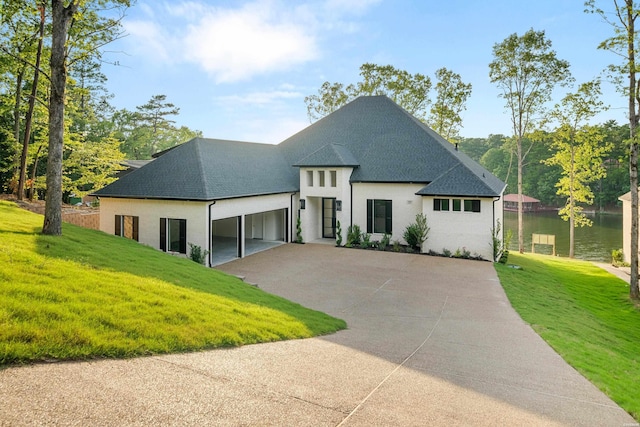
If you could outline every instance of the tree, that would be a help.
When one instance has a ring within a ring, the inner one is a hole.
[[[427,124],[442,137],[451,142],[459,139],[459,130],[462,125],[462,119],[460,115],[466,108],[466,101],[471,96],[472,85],[463,83],[460,75],[445,68],[439,68],[435,74],[437,82],[435,87],[436,93],[436,99],[432,106]]]
[[[166,95],[154,95],[146,104],[136,107],[139,115],[138,117],[141,125],[150,131],[150,150],[152,155],[158,152],[159,139],[161,132],[172,128],[175,121],[167,119],[167,116],[171,116],[179,114],[180,109],[170,102],[166,102]]]
[[[635,299],[640,299],[640,292],[638,282],[638,184],[638,140],[637,129],[640,118],[638,107],[640,103],[640,93],[638,93],[637,74],[639,70],[635,57],[638,49],[637,45],[635,24],[640,12],[640,6],[632,0],[613,0],[614,13],[610,14],[596,6],[596,0],[589,0],[585,2],[586,11],[600,15],[606,23],[612,26],[614,35],[600,43],[598,48],[611,51],[619,56],[622,60],[621,64],[608,66],[610,73],[619,90],[628,97],[629,145],[629,166],[631,199],[630,262],[631,267],[630,282],[630,298]],[[628,80],[624,84],[624,76],[628,76]]]
[[[120,19],[104,18],[98,15],[101,8],[108,8],[112,5],[129,7],[129,0],[96,0],[84,2],[56,0],[51,0],[52,18],[51,52],[50,61],[50,78],[51,88],[49,102],[49,135],[46,182],[47,189],[43,230],[43,234],[58,235],[62,233],[62,217],[61,213],[62,193],[62,167],[64,146],[65,112],[65,98],[67,79],[67,68],[80,59],[94,56],[100,57],[100,48],[120,36]]]
[[[64,140],[64,109],[67,72],[66,61],[67,55],[66,46],[69,28],[72,19],[79,5],[73,0],[66,7],[63,0],[52,0],[51,4],[52,10],[52,34],[50,63],[51,73],[51,89],[49,111],[49,138],[46,183],[47,189],[47,195],[45,203],[45,215],[42,233],[50,235],[62,235],[62,214],[61,210],[62,196],[62,163]]]
[[[569,222],[570,232],[569,257],[574,258],[574,229],[578,226],[591,226],[593,222],[582,213],[582,207],[579,203],[593,204],[594,196],[589,184],[605,176],[606,172],[603,162],[603,158],[610,150],[612,146],[603,143],[604,136],[598,127],[588,125],[588,121],[604,108],[599,98],[601,93],[599,80],[581,84],[576,92],[568,94],[562,99],[561,104],[557,105],[552,113],[552,117],[558,122],[559,126],[554,133],[552,146],[555,153],[543,163],[550,165],[559,165],[562,169],[562,176],[556,185],[558,194],[566,197],[566,204],[559,212],[560,217]]]
[[[424,121],[427,113],[427,108],[430,103],[429,93],[431,88],[431,79],[419,73],[411,74],[406,71],[397,69],[391,65],[381,66],[365,62],[360,68],[360,75],[363,79],[355,85],[351,84],[346,87],[342,84],[325,82],[321,87],[318,94],[305,97],[305,102],[310,120],[315,121],[334,111],[359,96],[385,95],[416,117]]]
[[[544,114],[546,103],[550,100],[553,89],[558,84],[565,84],[570,81],[569,62],[558,59],[543,31],[535,31],[531,29],[522,36],[513,33],[502,42],[494,45],[493,52],[494,59],[489,65],[491,82],[497,84],[501,92],[500,96],[505,99],[506,107],[510,114],[516,146],[518,209],[518,247],[520,252],[524,252],[523,219],[523,206],[522,202],[523,186],[523,163],[533,144],[525,148],[523,144],[523,137],[535,129],[537,118]]]

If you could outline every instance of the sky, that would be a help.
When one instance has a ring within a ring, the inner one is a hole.
[[[484,138],[492,134],[512,135],[512,126],[499,90],[489,79],[489,64],[493,59],[492,47],[514,33],[521,35],[530,29],[544,30],[559,58],[568,61],[577,84],[599,77],[608,65],[619,60],[613,53],[596,49],[599,43],[612,35],[612,28],[596,15],[585,13],[582,0],[360,0],[316,0],[186,1],[138,0],[127,12],[122,24],[127,36],[107,46],[104,60],[119,64],[102,66],[114,107],[133,111],[156,95],[166,95],[168,101],[181,109],[175,124],[202,131],[204,137],[276,144],[311,124],[303,98],[317,93],[323,82],[357,83],[360,79],[359,68],[363,63],[374,63],[434,77],[435,70],[445,67],[461,75],[463,82],[472,84],[472,92],[463,115],[462,136]],[[612,119],[625,124],[626,99],[605,81],[602,99],[610,108],[593,119],[596,124]],[[572,88],[563,88],[554,93],[554,102],[558,102]]]

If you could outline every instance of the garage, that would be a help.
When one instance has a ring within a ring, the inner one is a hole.
[[[211,227],[211,265],[218,265],[277,246],[287,241],[288,237],[287,209],[274,210],[219,219],[212,220]]]

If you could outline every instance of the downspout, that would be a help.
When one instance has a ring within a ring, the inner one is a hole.
[[[288,220],[287,235],[286,243],[291,243],[293,240],[293,226],[294,220],[293,222],[294,216],[294,204],[293,200],[296,193],[291,193],[290,200],[290,211]]]
[[[499,195],[496,199],[495,197],[493,201],[492,214],[493,217],[492,222],[492,229],[495,230],[496,224],[495,205],[495,203],[501,199],[501,198]],[[504,232],[503,227],[505,226],[502,226],[501,231],[502,235],[504,235]],[[493,234],[491,242],[492,241],[493,243]],[[494,262],[496,262],[495,258],[493,261]]]
[[[353,226],[353,186],[351,182],[352,181],[349,181],[350,189],[350,226]]]
[[[208,252],[209,250],[208,262],[210,269],[212,266],[212,253],[213,249],[212,240],[212,231],[211,222],[212,224],[211,215],[211,207],[217,202],[215,201],[214,201],[208,205],[208,227],[207,225],[208,233]]]

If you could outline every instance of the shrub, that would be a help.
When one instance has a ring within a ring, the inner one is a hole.
[[[442,252],[443,256],[447,257],[451,257],[452,255],[451,251],[445,248],[443,248]]]
[[[296,227],[296,242],[299,243],[303,243],[302,232],[301,225],[301,221],[300,217],[297,218]]]
[[[400,242],[397,240],[396,239],[393,243],[393,249],[391,249],[395,252],[399,252],[400,250]]]
[[[379,243],[377,248],[379,249],[377,250],[385,250],[389,245],[391,237],[391,235],[385,233]]]
[[[348,247],[357,246],[361,244],[362,233],[359,225],[349,225],[347,232],[347,240],[346,244]]]
[[[336,246],[341,246],[342,244],[342,232],[341,225],[340,221],[337,221],[336,226]]]
[[[508,248],[510,244],[512,236],[512,230],[507,230],[506,234],[501,242],[500,237],[500,233],[501,227],[500,222],[498,219],[495,229],[492,229],[492,238],[493,260],[494,262],[498,262],[502,264],[506,264],[508,257],[509,252]]]
[[[612,265],[618,267],[622,267],[629,266],[629,263],[624,262],[624,254],[622,249],[618,249],[620,250],[613,250],[612,253]]]
[[[427,239],[430,229],[427,225],[427,219],[425,215],[421,213],[416,215],[415,221],[417,222],[408,225],[404,231],[403,236],[408,245],[412,247],[415,250],[419,250]]]
[[[190,250],[189,257],[191,260],[199,264],[204,264],[206,260],[207,255],[209,254],[209,250],[204,250],[198,245],[194,245],[196,244],[189,243]]]

